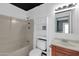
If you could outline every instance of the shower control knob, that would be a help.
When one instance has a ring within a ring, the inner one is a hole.
[[[25,42],[31,42],[29,40]]]

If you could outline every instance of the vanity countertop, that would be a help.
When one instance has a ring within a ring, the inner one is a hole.
[[[71,40],[58,39],[54,39],[52,42],[52,45],[61,46],[59,47],[67,48],[72,50],[79,51],[79,41]]]

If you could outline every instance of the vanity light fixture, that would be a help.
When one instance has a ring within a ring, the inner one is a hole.
[[[55,11],[57,11],[68,8],[74,7],[78,4],[76,3],[70,3],[72,4],[65,5],[61,7],[56,8]]]

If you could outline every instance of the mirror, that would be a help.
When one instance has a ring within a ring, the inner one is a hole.
[[[60,20],[62,21],[57,21],[57,32],[64,33],[69,33],[69,24],[68,20]]]
[[[65,11],[63,12],[55,13],[56,25],[56,32],[63,33],[70,33],[71,29],[71,24],[70,19],[71,21],[70,16],[70,11]]]

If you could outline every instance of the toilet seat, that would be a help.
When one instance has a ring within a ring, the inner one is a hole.
[[[41,56],[42,50],[41,50],[37,48],[33,49],[30,53],[29,56]]]

